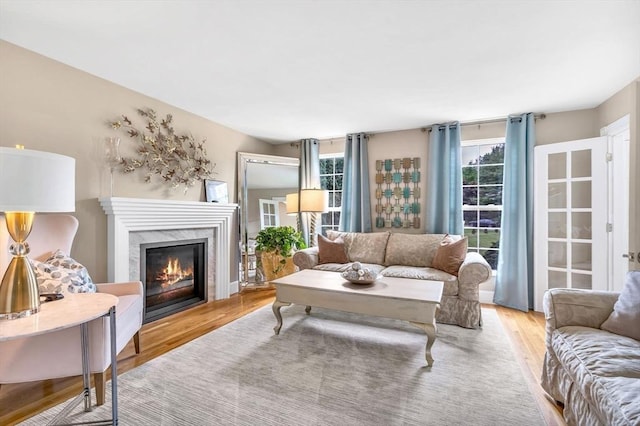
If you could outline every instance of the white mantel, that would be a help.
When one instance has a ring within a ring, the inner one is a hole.
[[[230,280],[232,231],[233,218],[237,213],[237,204],[226,204],[186,201],[110,197],[98,199],[108,218],[108,281],[113,282],[129,281],[129,232],[160,230],[193,229],[200,228],[213,229],[216,234],[215,243],[216,262],[215,275],[215,299],[222,299],[230,297],[232,284]],[[209,300],[214,299],[210,293]]]

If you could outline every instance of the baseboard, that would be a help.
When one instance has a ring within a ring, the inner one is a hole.
[[[239,283],[238,281],[234,281],[229,284],[229,294],[231,295],[239,292]]]
[[[494,296],[494,291],[483,290],[479,290],[479,299],[480,303],[485,304],[494,304],[493,300]]]

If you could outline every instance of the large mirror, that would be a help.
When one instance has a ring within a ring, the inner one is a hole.
[[[239,280],[241,287],[264,284],[262,278],[256,270],[255,243],[255,238],[261,229],[271,226],[283,226],[288,225],[296,227],[296,217],[286,214],[285,195],[298,191],[299,167],[299,158],[239,152],[238,157],[238,201],[240,209],[240,265]]]

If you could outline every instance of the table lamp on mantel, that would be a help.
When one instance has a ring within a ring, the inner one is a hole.
[[[0,319],[14,319],[28,316],[37,313],[40,308],[39,292],[35,274],[28,258],[29,248],[26,240],[31,231],[34,218],[36,212],[75,212],[75,159],[58,154],[24,149],[19,144],[16,148],[0,147],[0,212],[4,212],[8,233],[15,242],[11,245],[10,252],[14,256],[7,268],[0,284]]]

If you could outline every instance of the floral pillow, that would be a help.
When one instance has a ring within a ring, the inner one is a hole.
[[[96,287],[84,266],[73,259],[60,250],[57,250],[54,254],[43,262],[32,260],[36,276],[40,294],[47,293],[96,293]]]

